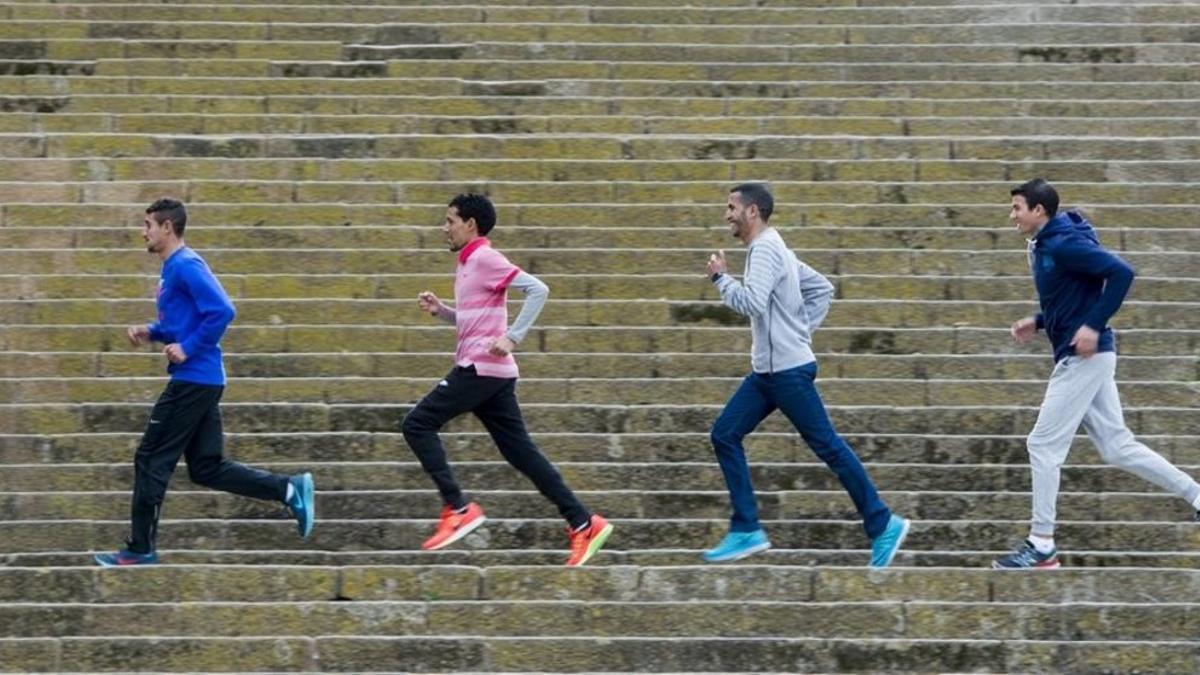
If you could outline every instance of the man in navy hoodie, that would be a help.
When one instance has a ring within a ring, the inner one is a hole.
[[[135,456],[135,482],[131,505],[131,537],[122,551],[94,555],[96,564],[107,567],[158,563],[156,544],[157,527],[168,482],[181,455],[186,457],[191,482],[235,494],[284,503],[296,516],[301,537],[310,535],[315,517],[314,489],[311,473],[288,477],[241,465],[224,458],[222,422],[218,405],[226,380],[219,341],[236,314],[233,304],[203,259],[186,245],[183,238],[187,217],[183,203],[164,197],[147,208],[143,224],[143,236],[148,252],[157,254],[163,262],[157,294],[158,321],[127,328],[127,337],[135,347],[150,342],[163,342],[170,382],[157,400]]]
[[[1026,342],[1043,329],[1053,346],[1055,363],[1035,426],[1027,440],[1032,476],[1032,523],[1029,538],[1014,552],[992,563],[996,569],[1052,569],[1059,566],[1054,534],[1060,471],[1081,422],[1105,462],[1130,472],[1188,501],[1195,508],[1200,510],[1200,484],[1135,439],[1125,424],[1115,382],[1116,356],[1114,334],[1107,321],[1118,311],[1136,273],[1125,261],[1102,248],[1091,225],[1077,212],[1058,213],[1059,197],[1055,189],[1043,179],[1034,179],[1012,190],[1010,218],[1020,233],[1029,237],[1029,260],[1042,312],[1015,322],[1010,331],[1016,342]]]

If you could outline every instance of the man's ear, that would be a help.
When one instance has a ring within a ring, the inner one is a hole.
[[[478,233],[478,225],[474,217],[470,217],[472,218],[467,219],[464,223],[466,227],[474,230],[477,235]]]

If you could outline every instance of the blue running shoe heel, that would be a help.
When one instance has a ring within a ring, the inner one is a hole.
[[[911,521],[893,514],[890,518],[887,526],[884,531],[872,541],[872,551],[870,567],[875,568],[885,568],[889,566],[905,540],[910,529]]]
[[[311,473],[304,473],[293,476],[288,479],[293,489],[293,496],[286,504],[296,518],[299,533],[302,538],[309,538],[315,523],[315,503],[314,484]]]

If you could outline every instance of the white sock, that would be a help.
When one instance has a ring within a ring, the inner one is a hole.
[[[1055,549],[1054,537],[1047,537],[1039,535],[1035,535],[1031,533],[1028,538],[1038,552],[1046,555]]]
[[[294,488],[290,480],[287,484],[287,488],[285,498],[285,502],[290,502],[294,494]]]

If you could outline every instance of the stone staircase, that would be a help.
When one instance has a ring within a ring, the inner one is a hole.
[[[1006,223],[1008,188],[1036,175],[1052,180],[1141,274],[1117,319],[1123,356],[1118,376],[1130,427],[1175,463],[1200,474],[1199,359],[1200,6],[1185,2],[874,0],[768,3],[738,0],[548,2],[543,0],[336,3],[322,0],[85,3],[0,0],[0,546],[0,672],[319,672],[636,671],[1193,673],[1200,670],[1200,534],[1186,505],[1104,465],[1082,436],[1064,474],[1059,539],[1066,568],[1055,573],[999,574],[985,566],[1027,532],[1029,478],[1024,445],[1051,365],[1046,344],[1012,345],[1006,326],[1034,308],[1023,243]],[[706,431],[748,367],[749,331],[701,276],[708,252],[725,247],[736,270],[744,258],[720,221],[728,187],[751,179],[771,180],[785,239],[838,286],[838,299],[816,339],[826,403],[891,504],[916,522],[894,570],[869,572],[862,528],[834,478],[781,419],[770,418],[748,445],[773,551],[732,566],[703,566],[698,554],[725,533],[728,504]],[[566,570],[562,523],[469,418],[452,422],[445,435],[462,482],[494,519],[451,551],[419,551],[440,504],[396,428],[405,411],[450,367],[453,333],[417,311],[415,293],[428,288],[449,298],[453,262],[436,228],[447,200],[461,190],[487,191],[501,210],[495,244],[552,287],[551,300],[521,352],[523,408],[537,440],[588,504],[617,523],[608,547],[587,569]],[[133,450],[164,377],[162,356],[124,345],[123,326],[151,317],[158,263],[140,247],[141,210],[164,193],[190,204],[189,243],[204,254],[239,307],[224,343],[231,378],[223,407],[230,456],[281,471],[314,471],[321,516],[312,540],[302,543],[279,507],[194,488],[180,469],[166,505],[161,568],[95,570],[89,552],[117,547],[126,533]]]

